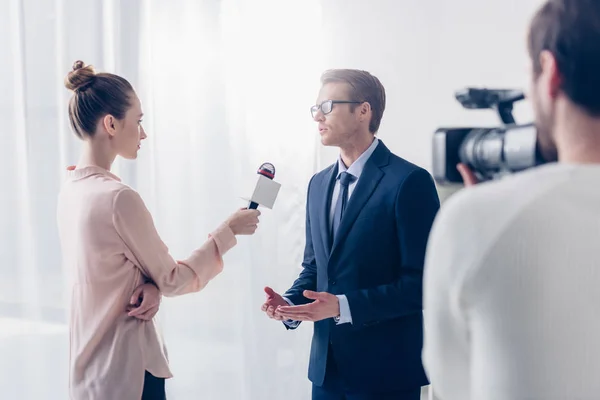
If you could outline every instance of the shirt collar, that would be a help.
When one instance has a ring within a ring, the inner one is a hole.
[[[379,139],[375,137],[372,143],[367,150],[362,153],[355,162],[351,164],[349,168],[345,166],[340,154],[338,161],[338,173],[337,178],[338,180],[342,172],[346,172],[354,176],[358,180],[364,169],[366,163],[372,154],[375,150],[379,142]]]
[[[120,178],[109,171],[101,167],[97,166],[73,167],[72,166],[67,168],[67,175],[70,179],[75,180],[82,179],[94,175],[100,174],[111,178],[119,182],[121,182]]]

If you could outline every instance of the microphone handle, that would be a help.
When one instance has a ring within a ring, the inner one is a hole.
[[[254,202],[251,201],[248,207],[248,209],[257,209],[258,207],[258,203]]]

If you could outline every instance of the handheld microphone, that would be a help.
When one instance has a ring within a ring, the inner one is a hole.
[[[249,199],[249,204],[248,209],[257,209],[260,204],[268,208],[272,208],[278,193],[281,185],[277,182],[274,181],[275,173],[275,168],[273,164],[267,162],[262,164],[257,171],[258,179],[252,195]]]

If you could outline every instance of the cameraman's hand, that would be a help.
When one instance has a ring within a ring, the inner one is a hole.
[[[254,234],[257,228],[259,221],[258,217],[262,214],[257,210],[248,209],[244,208],[239,210],[228,218],[226,222],[235,235],[250,235]]]
[[[471,169],[466,165],[462,163],[457,164],[457,169],[461,176],[463,180],[466,187],[475,185],[479,182],[477,178]]]

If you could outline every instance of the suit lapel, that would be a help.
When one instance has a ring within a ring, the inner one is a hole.
[[[338,172],[338,166],[337,162],[335,164],[325,176],[321,184],[321,192],[322,194],[321,199],[319,221],[321,236],[326,255],[330,254],[332,244],[331,241],[331,231],[329,222],[329,218],[331,203],[331,199]]]
[[[349,201],[336,234],[335,241],[332,245],[331,256],[344,241],[360,212],[371,197],[378,185],[384,174],[381,168],[389,163],[389,151],[381,141],[365,165],[364,169]]]

